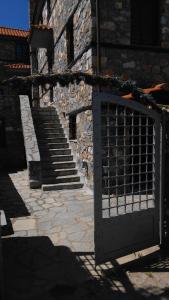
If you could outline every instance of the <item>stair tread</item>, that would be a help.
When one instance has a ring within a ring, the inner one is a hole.
[[[60,157],[58,158],[65,157],[72,157],[74,156],[70,154],[66,155],[62,154],[64,155],[50,155],[50,158]]]
[[[82,188],[83,186],[83,184],[81,183],[76,182],[73,182],[69,183],[64,183],[48,184],[42,184],[42,189],[47,191],[48,189],[52,188],[63,189],[61,188],[65,189],[67,188],[71,189],[71,188],[73,189],[77,187],[78,188]]]
[[[52,145],[50,146],[55,145],[68,145],[68,143],[45,143],[45,145],[50,145],[48,146]],[[56,149],[57,151],[57,148]]]
[[[68,186],[73,185],[82,185],[83,187],[83,184],[78,182],[67,182],[69,183],[65,183],[51,184],[42,184],[45,185],[50,186],[57,185],[55,186],[62,185],[70,185]]]
[[[64,137],[46,137],[42,136],[44,137],[39,139],[40,140],[48,140],[59,139],[68,140]]]
[[[44,180],[51,178],[61,179],[74,178],[80,178],[80,176],[78,175],[71,175],[57,176],[54,175],[54,176],[43,177],[43,181]]]
[[[59,151],[57,150],[61,151],[65,151],[70,150],[71,152],[71,149],[69,148],[64,149],[66,148],[58,148],[60,149],[55,148],[57,149],[53,148],[48,150],[49,151]]]
[[[75,164],[75,162],[73,161],[63,161],[59,162],[61,161],[55,162],[50,161],[49,160],[50,164],[55,165],[56,164],[60,165],[65,164]],[[42,165],[43,164],[45,163],[45,165],[47,161],[42,161]]]
[[[75,168],[72,168],[68,169],[57,169],[51,170],[56,173],[60,173],[63,172],[61,173],[65,172],[67,173],[68,172],[77,172],[77,169]],[[48,173],[48,176],[51,177],[56,176],[56,174],[52,174]],[[46,170],[42,170],[42,174],[44,175],[44,173],[48,172]],[[68,174],[67,176],[69,176]]]

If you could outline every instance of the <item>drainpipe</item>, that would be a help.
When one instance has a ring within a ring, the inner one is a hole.
[[[101,69],[101,57],[100,40],[100,0],[96,0],[96,30],[97,46],[97,67],[96,74],[99,75],[100,75]],[[98,86],[98,91],[101,91],[100,86]]]

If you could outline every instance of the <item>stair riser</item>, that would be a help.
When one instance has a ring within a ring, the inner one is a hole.
[[[73,156],[65,156],[59,157],[55,156],[57,157],[53,157],[45,156],[41,155],[42,160],[45,161],[45,160],[51,162],[62,162],[69,161],[73,161]]]
[[[47,139],[50,138],[54,139],[52,138],[56,139],[61,138],[65,139],[65,135],[62,133],[52,133],[54,134],[50,133],[47,133],[43,131],[44,132],[40,131],[39,130],[38,135],[39,139],[44,138],[46,139],[47,137]]]
[[[54,155],[71,155],[71,150],[69,149],[63,149],[59,150],[47,150],[49,151],[45,150],[42,150],[41,153],[41,157],[50,157]]]
[[[82,188],[83,186],[84,185],[80,184],[76,183],[78,184],[74,184],[67,186],[66,184],[62,186],[63,185],[54,186],[56,185],[50,186],[42,186],[43,191],[47,191],[62,190],[69,190]]]
[[[63,133],[63,127],[62,129],[61,125],[55,126],[54,125],[51,131],[51,126],[50,124],[49,128],[45,126],[42,127],[43,126],[36,126],[36,130],[37,132],[42,131],[48,133]],[[45,130],[44,128],[45,127]]]
[[[43,115],[44,116],[33,115],[33,117],[36,121],[40,120],[38,121],[48,122],[46,121],[52,122],[50,121],[54,122],[52,121],[59,122],[59,118],[56,116],[50,115],[52,116],[46,115],[47,116]]]
[[[39,143],[47,143],[45,144],[52,143],[67,143],[67,139],[65,138],[47,138],[43,137],[43,139],[39,139]]]
[[[41,111],[37,110],[32,110],[33,115],[34,114],[41,115],[54,115],[58,116],[57,112],[54,110],[39,110]]]
[[[48,169],[68,169],[75,168],[75,163],[64,163],[56,164],[58,163],[49,164],[44,162],[44,164],[42,161],[42,167],[47,170]]]
[[[50,129],[39,128],[39,132],[41,133],[41,132],[45,134],[45,135],[48,134],[64,134],[63,129],[62,128],[58,129],[57,127],[55,128],[50,128],[52,129],[48,128]]]
[[[62,143],[47,144],[45,143],[39,143],[39,146],[42,151],[46,149],[47,150],[52,149],[50,150],[55,149],[61,149],[65,148],[63,149],[69,148],[69,144],[67,143],[62,144]]]
[[[68,177],[64,179],[58,179],[52,178],[54,179],[48,178],[50,179],[45,179],[43,180],[43,184],[52,184],[67,183],[76,182],[80,182],[80,177],[74,178],[70,178]]]
[[[36,108],[32,107],[32,112],[35,113],[33,112],[38,113],[36,112],[41,113],[47,112],[52,113],[54,113],[52,112],[56,113],[56,109],[52,107],[45,107],[41,108],[43,107]]]
[[[41,126],[46,127],[53,127],[51,126],[56,127],[60,126],[61,127],[60,121],[55,119],[56,120],[50,120],[52,119],[47,120],[43,121],[45,120],[35,119],[36,126],[39,127]]]
[[[69,149],[63,149],[59,150],[53,150],[45,151],[41,151],[41,155],[44,156],[48,156],[48,157],[52,155],[71,155],[71,150]]]
[[[51,170],[47,172],[43,171],[43,176],[44,178],[49,176],[51,179],[52,180],[54,176],[54,179],[59,176],[68,176],[75,175],[77,174],[77,170],[75,169],[71,169],[73,170],[60,170],[54,171],[52,172]]]

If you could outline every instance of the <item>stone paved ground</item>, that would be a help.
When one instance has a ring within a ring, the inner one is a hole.
[[[27,171],[22,171],[8,174],[1,174],[0,179],[0,202],[5,208],[8,219],[11,219],[14,235],[13,235],[4,240],[4,251],[7,256],[5,260],[5,264],[10,270],[7,277],[16,294],[16,297],[9,295],[9,300],[32,300],[37,299],[41,290],[41,300],[68,299],[129,299],[169,299],[169,258],[161,256],[158,247],[117,260],[95,268],[94,261],[93,228],[93,199],[92,195],[83,190],[78,190],[51,192],[43,192],[40,190],[30,190],[27,183]],[[81,270],[82,268],[92,281],[82,283],[73,295],[71,284],[73,278],[77,283],[81,277]],[[75,272],[73,260],[68,254],[69,260],[62,257],[65,251],[70,251],[75,256],[81,269]],[[30,285],[30,289],[34,288],[36,296],[25,295],[25,289],[29,290],[28,282]],[[23,289],[24,296],[18,294],[16,286],[18,287],[22,283],[27,285]],[[58,289],[62,284],[64,288],[68,288],[67,294],[60,292],[58,298]],[[48,251],[48,245],[51,239],[55,250]],[[47,286],[51,287],[54,294],[47,296]],[[66,250],[58,250],[60,245],[67,246]],[[67,278],[63,280],[62,270],[66,270],[64,274]],[[59,256],[62,264],[58,269]],[[136,262],[127,262],[137,258]],[[49,241],[43,240],[44,235]],[[60,277],[56,276],[59,270]],[[42,292],[45,286],[45,293]],[[8,248],[11,249],[8,254]],[[14,293],[11,287],[11,293]],[[138,258],[145,255],[145,257]]]
[[[9,175],[16,189],[26,206],[31,216],[16,218],[11,218],[13,228],[15,233],[14,237],[21,236],[23,237],[28,236],[48,236],[52,241],[54,245],[64,245],[69,247],[74,251],[94,251],[93,240],[93,196],[82,189],[77,190],[42,192],[41,190],[30,190],[27,181],[27,172],[20,172]]]

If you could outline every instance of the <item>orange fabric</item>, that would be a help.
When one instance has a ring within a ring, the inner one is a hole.
[[[153,92],[158,91],[165,90],[167,85],[166,83],[161,83],[163,84],[157,84],[156,86],[149,88],[144,89],[140,89],[140,91],[144,94],[151,94]],[[129,100],[134,100],[134,98],[132,94],[133,93],[130,93],[121,97],[124,99]]]

